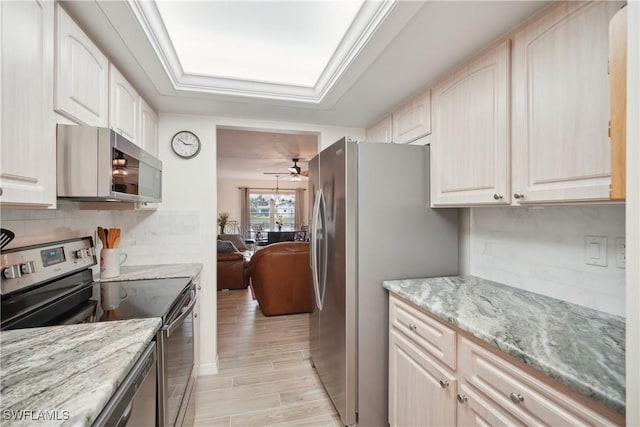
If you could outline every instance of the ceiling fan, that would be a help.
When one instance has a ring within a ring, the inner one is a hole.
[[[264,172],[264,174],[269,174],[280,175],[280,176],[288,174],[291,176],[291,181],[300,181],[302,176],[307,178],[309,173],[308,170],[302,171],[300,165],[299,167],[297,163],[301,160],[298,158],[292,158],[293,164],[292,166],[288,168],[287,172]]]

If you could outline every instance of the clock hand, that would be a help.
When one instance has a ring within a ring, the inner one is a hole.
[[[194,145],[194,143],[191,143],[187,142],[180,138],[178,138],[179,141],[185,145]]]

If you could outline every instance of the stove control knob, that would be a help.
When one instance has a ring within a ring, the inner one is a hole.
[[[86,249],[88,256],[95,256],[96,254],[95,248],[94,247],[90,247]]]
[[[21,277],[21,274],[20,269],[18,265],[12,265],[14,266],[9,266],[4,268],[2,271],[2,276],[6,279],[15,279]]]
[[[20,269],[22,274],[31,274],[35,272],[36,271],[35,264],[33,261],[29,261],[25,263],[20,265]]]
[[[80,249],[75,252],[76,259],[82,259],[87,257],[88,256],[87,249]]]

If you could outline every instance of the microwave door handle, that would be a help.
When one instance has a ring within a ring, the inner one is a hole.
[[[192,312],[197,301],[197,296],[194,290],[191,294],[193,298],[185,310],[181,312],[181,314],[167,325],[162,328],[166,334],[167,338],[171,336],[172,331],[174,331],[177,325],[181,323],[183,319],[189,315]]]

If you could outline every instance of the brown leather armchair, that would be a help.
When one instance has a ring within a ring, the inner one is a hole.
[[[248,287],[249,283],[248,258],[250,257],[250,252],[232,251],[228,253],[222,244],[218,243],[217,264],[217,290],[228,289],[244,289]]]
[[[249,268],[251,283],[257,300],[264,315],[268,316],[298,313],[311,312],[313,308],[313,297],[311,279],[311,273],[309,265],[309,242],[280,242],[268,246],[256,252],[249,263]]]

